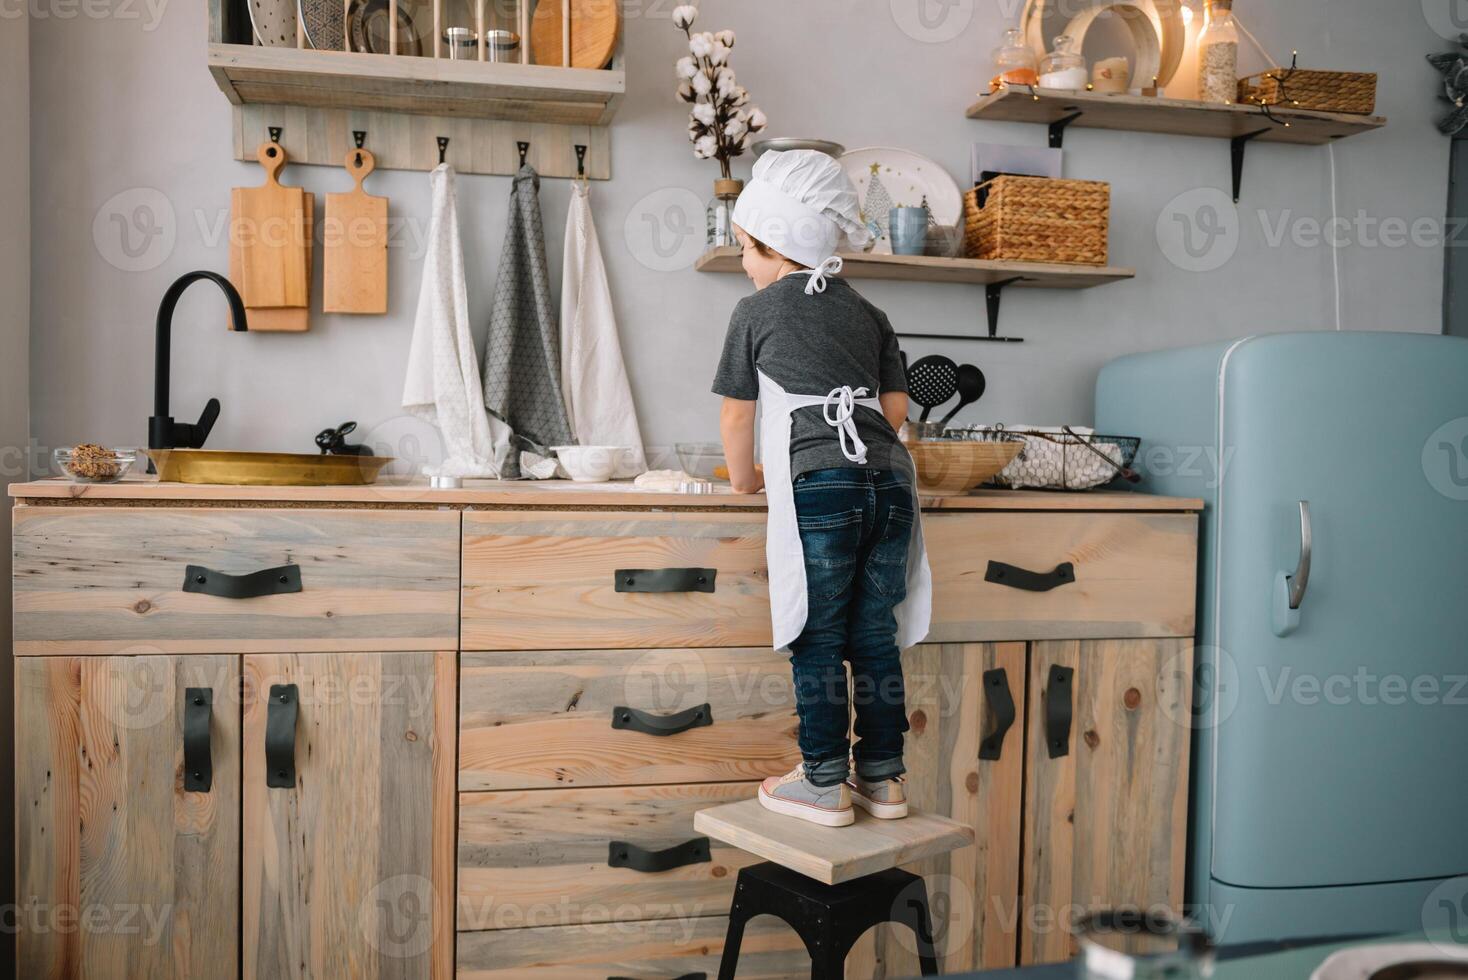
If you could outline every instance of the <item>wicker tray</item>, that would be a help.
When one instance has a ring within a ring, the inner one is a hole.
[[[1246,77],[1238,82],[1238,99],[1243,104],[1276,105],[1311,110],[1367,115],[1374,114],[1378,76],[1373,73],[1356,73],[1283,68],[1274,68],[1267,72]]]
[[[1110,184],[1103,182],[1002,175],[972,188],[965,197],[965,251],[970,257],[987,260],[1020,261],[1104,266],[1108,260]]]

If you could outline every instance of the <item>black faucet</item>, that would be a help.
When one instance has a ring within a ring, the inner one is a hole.
[[[230,311],[230,327],[232,331],[243,332],[248,329],[246,311],[241,296],[225,276],[209,271],[195,271],[180,277],[165,292],[158,311],[156,325],[154,413],[148,424],[149,449],[202,448],[220,413],[220,402],[215,398],[209,399],[197,423],[178,423],[169,413],[170,375],[170,352],[172,321],[177,304],[183,292],[197,280],[210,280],[224,292]]]

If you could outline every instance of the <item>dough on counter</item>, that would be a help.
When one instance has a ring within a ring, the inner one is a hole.
[[[682,484],[694,479],[690,474],[680,470],[653,470],[644,473],[635,478],[634,485],[639,489],[662,492],[679,492]]]

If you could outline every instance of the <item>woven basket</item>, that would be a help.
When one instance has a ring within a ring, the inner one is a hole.
[[[1001,175],[970,190],[965,198],[966,223],[965,246],[967,255],[978,259],[1093,265],[1105,265],[1108,260],[1110,189],[1109,183],[1006,175]]]
[[[1238,99],[1244,104],[1281,105],[1292,108],[1365,115],[1371,115],[1375,110],[1377,75],[1373,73],[1356,73],[1277,68],[1239,80]]]

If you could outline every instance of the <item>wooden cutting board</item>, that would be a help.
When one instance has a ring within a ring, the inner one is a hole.
[[[615,51],[622,17],[620,0],[569,0],[571,27],[571,67],[597,69],[605,67],[611,60]],[[541,0],[536,7],[531,28],[532,61],[539,65],[563,66],[563,0]]]
[[[235,282],[248,308],[308,307],[310,281],[307,248],[310,236],[300,233],[305,226],[306,194],[301,187],[285,187],[279,183],[279,174],[286,162],[285,150],[277,143],[267,142],[261,145],[257,157],[266,172],[266,182],[259,187],[235,188],[232,192],[231,244],[239,247],[239,275]]]
[[[309,329],[310,307],[249,308],[247,304],[246,314],[249,332],[304,332]],[[314,219],[314,194],[306,194],[304,199],[303,232],[305,243],[305,261],[306,277],[309,284],[312,267]],[[230,259],[230,280],[237,285],[241,280],[242,258],[240,246],[232,239]]]
[[[324,267],[323,312],[362,314],[382,314],[387,312],[388,230],[388,198],[370,195],[363,189],[363,181],[375,169],[375,158],[367,150],[355,149],[347,154],[346,169],[355,179],[355,187],[351,192],[326,195],[323,234]]]

